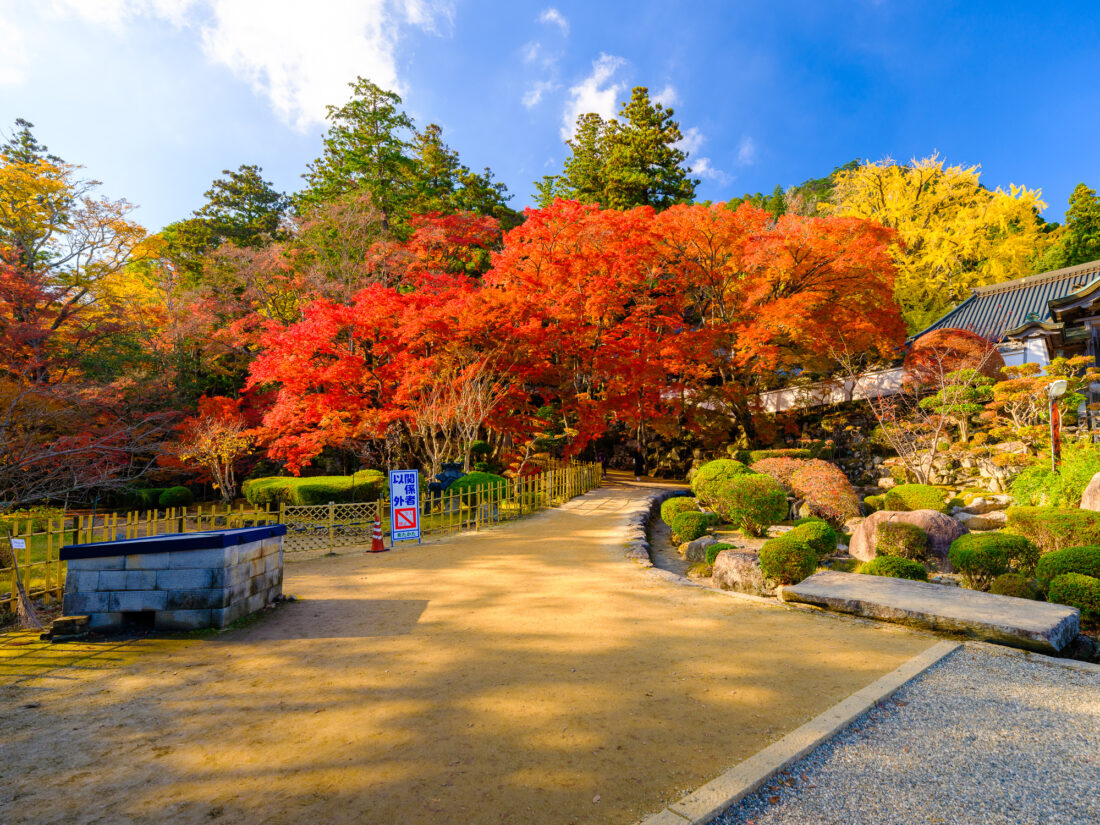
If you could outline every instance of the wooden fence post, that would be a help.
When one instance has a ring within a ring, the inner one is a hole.
[[[335,503],[330,501],[328,504],[328,548],[331,552],[334,548],[334,521]]]

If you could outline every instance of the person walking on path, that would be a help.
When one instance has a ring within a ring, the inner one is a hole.
[[[645,461],[643,452],[640,448],[636,448],[634,452],[634,464],[635,480],[640,482],[645,473]]]

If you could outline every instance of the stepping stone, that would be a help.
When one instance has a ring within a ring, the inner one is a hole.
[[[904,579],[838,572],[818,572],[799,584],[781,588],[782,600],[820,606],[831,610],[934,630],[962,634],[980,639],[1048,654],[1057,654],[1077,637],[1079,630],[1079,610],[1071,607]]]

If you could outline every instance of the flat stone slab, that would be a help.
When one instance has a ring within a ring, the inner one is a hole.
[[[1075,639],[1079,632],[1079,610],[1071,607],[910,580],[830,571],[816,573],[799,584],[782,588],[782,600],[820,606],[835,611],[941,631],[964,634],[970,637],[1055,655]]]

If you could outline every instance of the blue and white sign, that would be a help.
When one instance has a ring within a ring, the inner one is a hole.
[[[419,515],[419,473],[415,470],[391,470],[389,474],[391,513],[391,545],[398,541],[416,540],[419,544],[421,538],[421,527]]]

